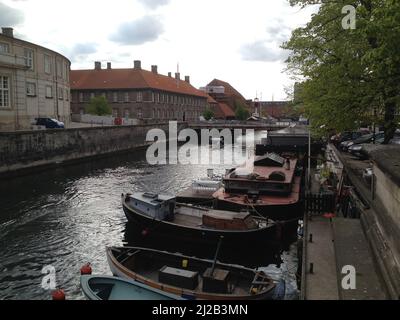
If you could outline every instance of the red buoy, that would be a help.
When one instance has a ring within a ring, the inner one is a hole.
[[[91,275],[92,273],[92,269],[90,263],[85,264],[84,266],[82,266],[80,270],[82,276],[83,275]]]
[[[66,300],[65,294],[63,290],[61,289],[59,289],[52,292],[52,300],[57,301],[61,301]]]

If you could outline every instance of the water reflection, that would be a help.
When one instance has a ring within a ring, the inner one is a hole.
[[[45,265],[55,266],[57,285],[66,291],[68,299],[83,299],[79,286],[79,271],[81,266],[87,262],[91,262],[95,274],[110,274],[105,254],[105,246],[140,245],[147,246],[156,245],[165,250],[180,251],[193,255],[209,257],[209,252],[214,252],[214,247],[208,250],[185,248],[182,243],[175,247],[161,241],[151,244],[139,234],[132,231],[127,223],[120,201],[120,193],[139,191],[149,191],[175,194],[191,184],[192,180],[206,175],[209,165],[169,165],[151,166],[147,163],[144,150],[83,163],[46,170],[27,176],[0,182],[0,201],[2,208],[0,215],[0,299],[50,299],[50,293],[41,288],[41,282],[44,275],[40,272]],[[284,271],[293,268],[285,266],[295,264],[296,260],[293,248],[287,253],[274,252],[252,253],[250,245],[246,245],[245,255],[238,255],[237,248],[222,250],[221,260],[229,258],[237,263],[256,266],[270,266],[272,273],[286,277],[289,282],[293,282],[294,272]],[[222,164],[212,166],[216,174],[224,174],[226,166]]]

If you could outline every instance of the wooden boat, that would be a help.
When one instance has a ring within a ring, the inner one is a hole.
[[[216,199],[215,208],[221,210],[229,210],[233,211],[248,210],[254,214],[264,216],[277,221],[288,220],[301,217],[303,213],[300,199],[301,181],[302,180],[301,173],[297,167],[297,158],[285,158],[273,153],[267,153],[266,155],[256,157],[241,167],[229,170],[223,179],[224,187],[220,189],[213,194],[214,199]]]
[[[275,282],[263,272],[236,265],[225,264],[217,261],[208,260],[191,257],[176,253],[171,253],[157,250],[134,247],[108,247],[106,250],[108,263],[113,274],[120,277],[136,280],[149,286],[181,297],[185,299],[226,300],[275,299],[284,299],[285,285],[284,281]]]
[[[261,217],[254,217],[248,212],[230,212],[217,210],[210,208],[204,208],[186,204],[176,203],[175,197],[164,195],[160,195],[149,193],[136,193],[134,194],[122,194],[122,202],[123,208],[128,220],[140,228],[146,233],[152,233],[156,232],[158,236],[162,235],[171,240],[177,240],[200,245],[207,245],[215,246],[222,235],[224,238],[224,243],[230,246],[243,246],[243,242],[266,247],[270,243],[276,240],[277,233],[275,223],[271,220]]]
[[[105,276],[82,275],[80,281],[82,290],[88,300],[182,300],[180,297],[154,288],[133,280],[123,279],[115,277]]]

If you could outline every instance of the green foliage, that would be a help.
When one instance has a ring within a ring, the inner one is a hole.
[[[93,115],[101,116],[108,115],[112,114],[112,110],[110,106],[109,106],[106,98],[102,96],[98,96],[91,99],[90,104],[86,106],[85,111],[87,113]]]
[[[243,121],[248,119],[250,115],[250,113],[247,108],[244,104],[237,100],[235,102],[235,117],[239,120]]]
[[[213,111],[211,109],[207,108],[203,113],[203,116],[207,121],[213,118],[215,117],[213,116],[215,116]]]
[[[386,128],[386,141],[388,141],[396,126],[395,111],[400,105],[400,0],[369,0],[337,1],[290,0],[290,4],[304,7],[320,2],[319,10],[305,27],[294,30],[290,40],[282,47],[292,51],[287,61],[288,69],[294,76],[303,80],[299,95],[314,129],[324,125],[326,129],[333,129],[340,131],[355,129],[361,121],[369,123],[383,121]],[[342,19],[346,16],[342,13],[342,9],[347,3],[356,7],[356,30],[345,30],[342,26]]]

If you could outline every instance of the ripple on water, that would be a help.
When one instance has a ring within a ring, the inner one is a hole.
[[[0,182],[0,202],[3,206],[0,218],[0,299],[49,299],[51,294],[40,286],[44,275],[41,272],[44,266],[51,265],[56,269],[57,284],[65,290],[69,299],[84,299],[79,287],[79,270],[84,263],[91,262],[95,274],[110,274],[105,254],[105,247],[112,245],[121,246],[125,240],[126,219],[121,207],[120,194],[124,192],[146,191],[165,192],[173,194],[190,185],[193,179],[205,176],[210,165],[174,165],[150,166],[144,160],[144,154],[135,154],[98,160],[91,163],[65,167],[52,171],[48,171],[18,179],[4,185]],[[279,268],[271,268],[272,273],[276,272],[277,277],[284,275],[291,285],[293,278],[292,266],[295,262],[295,256],[291,253],[282,257],[288,261]],[[229,166],[219,165],[213,167],[216,174],[222,174]]]

